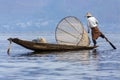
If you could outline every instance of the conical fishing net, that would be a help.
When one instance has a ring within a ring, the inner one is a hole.
[[[72,45],[81,46],[89,46],[89,42],[90,43],[88,35],[84,28],[82,24],[76,17],[72,16],[67,16],[69,17],[66,17],[60,21],[56,28],[56,30],[55,34],[56,40],[58,44]]]

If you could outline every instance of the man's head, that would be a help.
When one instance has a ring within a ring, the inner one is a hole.
[[[92,17],[92,14],[89,12],[87,12],[86,15],[87,18]]]

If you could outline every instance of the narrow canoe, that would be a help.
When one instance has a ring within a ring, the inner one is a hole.
[[[31,41],[23,40],[16,38],[9,38],[8,40],[21,46],[30,50],[32,50],[36,52],[47,51],[67,51],[80,50],[90,50],[95,48],[97,47],[89,46],[80,46],[66,45],[57,44],[43,43],[36,43]]]

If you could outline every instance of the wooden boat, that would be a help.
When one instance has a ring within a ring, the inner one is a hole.
[[[31,41],[23,40],[16,38],[9,38],[8,40],[11,42],[13,42],[21,46],[30,50],[32,50],[36,52],[47,51],[66,51],[79,50],[90,50],[95,48],[97,47],[89,46],[80,46],[66,45],[57,44],[43,43],[36,43]]]

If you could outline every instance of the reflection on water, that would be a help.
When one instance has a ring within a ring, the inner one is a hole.
[[[18,56],[23,56],[36,57],[54,57],[55,60],[62,61],[77,61],[84,62],[84,64],[88,64],[90,59],[90,51],[88,50],[85,50],[81,51],[75,51],[61,52],[34,52],[20,55]]]

